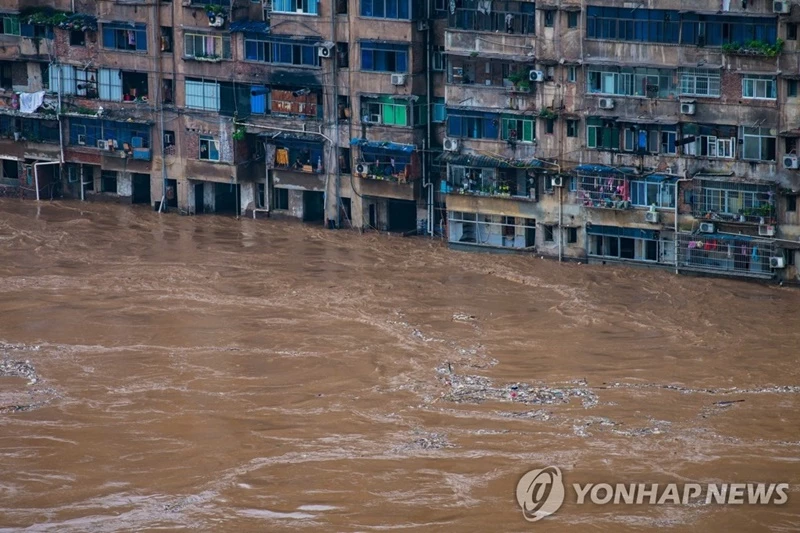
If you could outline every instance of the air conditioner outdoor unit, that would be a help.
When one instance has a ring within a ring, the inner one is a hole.
[[[319,45],[318,50],[318,56],[322,58],[329,58],[332,56],[333,50],[335,46],[332,42],[326,42]]]
[[[427,21],[421,20],[417,22],[417,27],[418,31],[425,31],[429,29],[429,25]]]
[[[81,145],[85,145],[86,143],[86,135],[84,134],[78,134],[77,139],[78,144]]]
[[[785,268],[785,261],[784,257],[777,256],[775,257],[770,257],[770,267],[774,269],[780,269]]]
[[[551,183],[552,187],[563,187],[563,177],[561,176],[556,176],[551,178]]]
[[[380,114],[368,114],[363,116],[363,121],[370,124],[381,124],[382,122],[382,118]]]
[[[97,147],[103,150],[107,150],[109,149],[109,145],[107,141],[105,140],[98,140],[97,143]]]
[[[225,17],[219,14],[213,15],[209,15],[209,26],[218,28],[224,26],[225,22]]]
[[[786,155],[783,159],[783,166],[788,169],[796,169],[800,168],[800,161],[798,160],[798,156],[794,155]]]
[[[694,115],[696,110],[696,107],[694,103],[681,103],[680,110],[681,114],[688,115]]]
[[[773,13],[786,14],[790,13],[791,9],[791,5],[789,1],[774,1],[773,4]]]
[[[775,235],[775,229],[774,225],[759,225],[759,235],[762,236],[766,236],[771,237]]]
[[[541,71],[535,70],[531,70],[529,74],[529,81],[537,82],[541,82],[545,81],[545,76],[543,72]]]
[[[360,163],[355,166],[355,171],[356,175],[361,176],[367,176],[369,173],[369,165],[365,163]]]
[[[602,109],[613,109],[615,104],[614,100],[610,98],[601,98],[599,101],[599,108]]]
[[[391,81],[392,85],[399,86],[405,85],[406,79],[406,74],[401,74],[395,73],[391,75]]]
[[[445,138],[443,144],[443,148],[445,151],[454,152],[458,151],[458,147],[459,147],[457,139]]]
[[[645,213],[645,220],[649,223],[658,223],[659,221],[659,213],[656,211],[649,211]]]
[[[702,233],[714,233],[715,231],[715,226],[713,223],[703,222],[701,223],[700,224],[699,231]]]

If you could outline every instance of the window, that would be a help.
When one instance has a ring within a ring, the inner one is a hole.
[[[577,11],[568,11],[567,14],[567,24],[568,28],[578,28],[579,14],[581,14]]]
[[[638,153],[669,154],[676,154],[677,150],[676,143],[677,135],[675,126],[640,125],[637,127],[630,128],[625,128],[623,134],[623,149],[626,151],[634,151]]]
[[[70,46],[85,46],[85,32],[78,30],[71,30],[70,33]]]
[[[132,51],[147,51],[147,45],[146,26],[142,24],[112,23],[107,23],[102,26],[102,32],[103,48]]]
[[[69,125],[69,143],[73,145],[84,145],[88,147],[96,147],[98,141],[114,140],[120,149],[124,143],[133,144],[132,138],[138,138],[136,144],[141,143],[141,147],[150,148],[150,137],[151,125],[133,122],[117,122],[105,120],[74,118],[70,118]]]
[[[434,46],[432,57],[432,70],[438,72],[444,70],[444,47],[440,46]]]
[[[624,96],[660,97],[665,98],[675,94],[674,77],[674,71],[666,69],[642,68],[624,68],[589,66],[587,78],[587,92],[594,94],[604,94]]]
[[[267,114],[268,108],[267,104],[269,91],[266,87],[267,86],[253,85],[250,88],[250,113],[253,114],[262,115]]]
[[[498,127],[499,125],[499,115],[490,113],[473,113],[454,110],[448,110],[447,127],[448,136],[481,139],[497,139],[499,135]]]
[[[36,39],[54,39],[53,30],[52,26],[39,24],[20,24],[20,36]]]
[[[553,229],[555,228],[551,225],[545,225],[544,228],[544,241],[547,242],[553,242],[554,240],[554,234]]]
[[[445,98],[435,98],[433,105],[433,114],[432,121],[435,123],[442,123],[446,121],[447,114],[446,111]]]
[[[272,5],[272,11],[276,13],[292,13],[312,15],[319,15],[319,4],[318,0],[273,0]]]
[[[163,79],[162,88],[162,100],[164,104],[173,104],[173,93],[174,87],[172,79]]]
[[[101,192],[117,194],[117,172],[115,171],[102,170],[101,175]]]
[[[275,188],[273,191],[273,203],[272,208],[276,210],[289,210],[289,189]]]
[[[544,26],[552,28],[554,25],[555,13],[557,13],[553,10],[545,10],[544,13]]]
[[[786,40],[797,40],[797,24],[795,23],[787,23],[786,26]]]
[[[566,120],[566,137],[577,137],[578,121],[576,120]]]
[[[362,17],[411,20],[411,0],[361,0],[360,13]]]
[[[272,89],[270,93],[270,108],[272,113],[284,115],[302,116],[316,118],[321,118],[323,113],[323,107],[321,103],[321,95],[316,92],[312,92],[307,89],[294,90],[278,89]]]
[[[215,81],[206,81],[187,78],[185,82],[185,87],[186,107],[190,108],[214,111],[219,111],[220,107],[220,97],[219,84]]]
[[[798,80],[787,80],[787,97],[793,97],[793,98],[798,96]]]
[[[745,75],[743,79],[743,86],[742,93],[744,99],[776,99],[776,78],[768,76]]]
[[[742,127],[743,147],[743,159],[750,160],[757,160],[772,161],[776,160],[776,137],[770,134],[770,128],[756,127]]]
[[[787,195],[786,200],[787,198],[786,211],[789,212],[796,212],[797,210],[797,195]]]
[[[721,75],[720,70],[703,69],[693,68],[684,68],[680,70],[680,94],[690,96],[701,96],[716,97],[720,96]]]
[[[565,228],[566,232],[566,239],[568,244],[572,244],[577,243],[577,228],[573,227],[567,227],[569,228]]]
[[[337,60],[337,66],[340,68],[349,68],[349,42],[340,42],[336,44]]]
[[[318,41],[285,39],[285,40],[274,39],[270,40],[252,39],[245,37],[245,59],[249,60],[269,63],[316,67],[320,67],[320,60],[317,49]]]
[[[620,130],[617,122],[593,117],[587,118],[587,148],[592,148],[610,150],[619,150],[620,146]]]
[[[162,52],[171,53],[173,52],[173,31],[172,27],[162,26],[161,31],[160,43]]]
[[[231,44],[229,36],[222,36],[207,34],[185,33],[184,38],[184,56],[194,58],[221,59],[231,59]]]
[[[502,130],[501,135],[503,140],[527,143],[532,143],[535,138],[534,123],[534,119],[514,117],[502,118]]]
[[[531,35],[535,34],[535,4],[531,2],[510,1],[494,3],[489,3],[489,9],[487,9],[485,0],[462,0],[456,3],[455,11],[448,10],[448,27],[473,31],[492,32],[500,32],[512,34],[524,34]]]
[[[551,118],[548,118],[544,120],[545,128],[545,134],[554,134],[555,119]]]
[[[696,187],[693,209],[695,214],[703,215],[710,212],[714,213],[732,215],[741,215],[752,218],[751,220],[757,221],[767,212],[775,212],[771,209],[773,192],[769,186],[723,182],[714,182],[702,179]]]
[[[570,83],[575,83],[577,79],[577,68],[574,66],[568,66],[567,71],[567,81]]]
[[[678,43],[680,32],[680,14],[676,11],[652,9],[642,9],[588,6],[586,36],[590,38],[648,42],[653,43]]]
[[[217,140],[209,136],[200,136],[199,145],[199,160],[219,161],[220,157]]]
[[[13,67],[11,62],[0,62],[0,87],[6,90],[11,90],[13,85]]]
[[[20,24],[19,19],[17,16],[5,14],[0,15],[0,19],[2,19],[2,25],[0,25],[0,33],[7,35],[20,35]]]
[[[165,149],[175,145],[175,132],[170,130],[164,130],[163,144]]]
[[[361,42],[361,70],[367,71],[404,73],[408,71],[408,45],[403,45],[387,44],[372,42]]]
[[[652,179],[640,180],[632,180],[628,183],[631,204],[640,207],[648,207],[653,205],[663,208],[671,208],[675,207],[675,183],[661,179],[657,179],[654,175]]]
[[[659,241],[659,235],[656,231],[631,228],[624,228],[609,226],[594,225],[587,229],[587,251],[590,256],[605,257],[617,259],[623,259],[647,262],[658,262],[664,245]]]
[[[348,0],[336,0],[336,14],[339,15],[347,15],[348,13]]]
[[[361,115],[362,121],[375,124],[382,124],[388,126],[412,126],[411,111],[411,106],[408,101],[394,99],[388,96],[376,98],[366,98],[362,97],[361,104]]]
[[[568,182],[569,192],[576,192],[577,190],[577,178],[575,177],[570,177]]]

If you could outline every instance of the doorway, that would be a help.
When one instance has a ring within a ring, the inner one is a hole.
[[[313,222],[322,221],[324,218],[324,193],[315,191],[303,191],[303,221],[308,222]]]
[[[177,180],[173,179],[167,179],[167,189],[166,191],[167,207],[178,208]]]
[[[416,211],[416,203],[413,201],[399,200],[388,200],[388,231],[401,232],[409,231],[417,229]]]
[[[150,174],[132,173],[132,204],[149,204],[151,201],[151,191]]]
[[[205,205],[204,198],[204,185],[206,185],[203,182],[194,184],[194,194],[195,214],[203,214]]]
[[[214,211],[217,213],[239,214],[238,204],[240,184],[214,183],[215,193]]]

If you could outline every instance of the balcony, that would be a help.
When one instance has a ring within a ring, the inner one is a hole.
[[[776,194],[775,184],[746,182],[722,181],[710,177],[706,179],[702,178],[694,180],[692,211],[694,216],[704,221],[737,224],[769,226],[777,223],[775,202]]]
[[[440,193],[448,194],[489,197],[528,201],[536,201],[536,179],[531,172],[524,169],[510,168],[495,168],[472,166],[464,166],[448,163],[448,179],[441,182]],[[481,163],[480,156],[475,156],[473,164]]]

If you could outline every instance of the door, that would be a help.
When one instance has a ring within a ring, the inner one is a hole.
[[[134,173],[132,176],[132,204],[148,204],[151,202],[150,175],[146,174]]]
[[[315,191],[303,191],[303,221],[312,222],[322,221],[324,218],[324,193]]]
[[[204,213],[204,183],[198,183],[194,185],[194,194],[195,214],[200,214]]]

